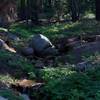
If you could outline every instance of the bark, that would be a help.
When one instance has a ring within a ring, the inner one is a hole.
[[[39,1],[41,0],[37,0],[29,3],[33,3],[29,5],[32,6],[30,8],[30,12],[31,14],[30,17],[33,25],[34,24],[36,25],[39,24],[39,4],[40,2]]]
[[[17,20],[17,11],[16,2],[8,1],[2,1],[4,2],[0,2],[0,26],[4,26],[4,27],[9,25],[9,23],[11,23]]]
[[[78,0],[71,0],[71,11],[72,21],[75,22],[78,20],[79,20],[79,5]]]
[[[96,20],[100,21],[100,0],[96,0]]]

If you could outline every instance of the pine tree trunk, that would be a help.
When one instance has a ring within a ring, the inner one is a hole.
[[[30,18],[32,22],[32,24],[36,24],[35,25],[39,24],[39,17],[38,19],[39,10],[38,12],[39,7],[38,9],[39,5],[38,7],[39,0],[33,1],[35,0],[31,1],[30,2],[30,6],[29,4],[30,8]]]
[[[78,0],[71,0],[71,13],[72,21],[75,22],[78,20],[79,20],[79,7]]]
[[[100,0],[96,0],[96,20],[100,21]]]
[[[18,11],[19,9],[18,13],[18,16],[20,20],[25,20],[26,19],[25,8],[25,0],[20,0],[19,4],[20,4]]]

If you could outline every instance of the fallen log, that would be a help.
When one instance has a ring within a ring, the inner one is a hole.
[[[4,40],[0,39],[0,47],[5,49],[6,50],[10,51],[11,52],[16,53],[16,50],[15,49],[10,47],[6,44]]]

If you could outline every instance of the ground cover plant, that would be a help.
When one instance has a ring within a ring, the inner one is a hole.
[[[4,0],[0,0],[0,100],[2,98],[5,100],[100,100],[100,13],[100,0]]]

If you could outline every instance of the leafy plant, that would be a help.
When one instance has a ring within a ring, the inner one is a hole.
[[[39,100],[41,97],[41,100],[99,100],[100,98],[100,93],[99,95],[100,87],[100,80],[99,75],[100,75],[99,71],[100,73],[100,68],[98,68],[94,70],[94,69],[90,71],[88,71],[84,73],[80,73],[70,70],[67,68],[51,68],[47,69],[49,68],[42,70],[41,74],[43,79],[45,82],[45,86],[42,88],[40,90],[37,94],[34,95],[34,92],[33,95],[38,98],[35,100]]]

